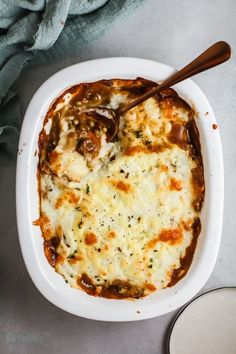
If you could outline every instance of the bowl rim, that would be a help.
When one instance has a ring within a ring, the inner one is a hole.
[[[173,331],[176,323],[184,312],[184,311],[188,309],[189,305],[190,307],[192,303],[196,301],[203,296],[216,292],[216,293],[225,290],[232,290],[232,289],[236,290],[236,286],[220,286],[222,287],[211,288],[202,292],[201,292],[195,296],[180,309],[175,316],[171,324],[168,329],[167,339],[166,342],[166,346],[167,354],[171,354],[171,343]]]
[[[197,111],[200,111],[197,123],[200,133],[200,137],[205,137],[204,143],[207,153],[207,174],[210,182],[206,191],[210,204],[205,211],[208,229],[201,232],[206,232],[204,244],[194,257],[193,263],[185,277],[172,288],[160,290],[158,295],[152,295],[135,301],[123,300],[112,300],[92,297],[80,291],[70,288],[59,279],[54,278],[59,275],[51,269],[47,262],[42,259],[42,253],[39,248],[42,243],[42,238],[37,231],[32,229],[32,214],[36,213],[35,203],[32,205],[35,194],[33,183],[37,156],[33,156],[34,149],[37,145],[39,128],[42,124],[46,112],[51,102],[68,87],[79,83],[112,78],[133,78],[140,76],[159,82],[175,71],[171,66],[154,61],[145,59],[125,57],[113,57],[91,60],[73,65],[59,71],[47,79],[38,89],[33,96],[26,111],[22,126],[19,143],[16,177],[16,207],[18,234],[22,253],[26,267],[32,280],[42,295],[55,305],[66,311],[85,318],[107,321],[133,321],[151,318],[173,311],[183,305],[199,292],[208,279],[214,267],[219,249],[220,243],[223,218],[223,197],[224,190],[223,157],[220,137],[218,129],[213,131],[212,124],[216,124],[214,113],[206,97],[197,85],[190,79],[174,86],[179,95],[196,106]],[[204,119],[202,115],[204,110],[208,113],[208,117]],[[37,116],[33,125],[32,116]],[[204,168],[206,174],[206,166],[204,162]]]

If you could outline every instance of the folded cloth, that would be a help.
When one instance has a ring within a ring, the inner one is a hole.
[[[36,65],[54,62],[68,55],[74,55],[79,48],[93,40],[106,31],[108,27],[115,24],[119,20],[128,15],[145,0],[0,0],[0,158],[6,154],[15,155],[17,147],[19,131],[21,123],[20,104],[16,90],[14,88],[14,84],[24,67],[31,65]]]

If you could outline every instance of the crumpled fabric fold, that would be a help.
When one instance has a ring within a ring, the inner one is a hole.
[[[119,21],[128,16],[145,0],[0,0],[0,159],[7,154],[15,155],[17,147],[20,127],[21,125],[20,104],[17,92],[14,88],[14,84],[25,66],[34,65],[46,64],[59,60],[65,56],[73,55],[84,45],[95,39],[109,28]]]

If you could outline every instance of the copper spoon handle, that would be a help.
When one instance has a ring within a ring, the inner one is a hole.
[[[209,69],[222,63],[226,61],[230,58],[231,54],[231,49],[228,43],[223,41],[219,41],[211,46],[191,62],[179,71],[178,71],[162,82],[161,84],[147,92],[138,98],[133,100],[118,111],[119,114],[122,114],[161,91],[162,90],[170,87],[184,80],[201,72]]]

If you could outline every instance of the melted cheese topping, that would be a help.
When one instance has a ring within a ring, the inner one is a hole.
[[[166,287],[173,281],[173,274],[178,273],[176,282],[186,273],[191,261],[185,269],[181,269],[182,260],[186,258],[194,238],[194,223],[198,220],[201,206],[197,209],[194,203],[197,199],[201,205],[204,194],[204,184],[201,158],[194,149],[187,130],[187,123],[194,118],[191,108],[178,99],[166,97],[152,98],[129,111],[121,117],[117,141],[107,143],[105,132],[100,130],[100,147],[97,155],[92,158],[80,153],[77,148],[78,138],[76,134],[77,114],[71,114],[70,99],[74,96],[67,93],[65,102],[59,102],[49,117],[49,122],[59,112],[59,131],[54,148],[48,151],[48,140],[41,146],[40,165],[40,186],[41,216],[39,221],[45,241],[45,253],[50,262],[72,287],[84,289],[88,294],[117,298],[132,297],[137,298]],[[120,81],[114,81],[115,88],[110,89],[110,95],[106,107],[116,108],[134,96],[120,88]],[[73,105],[79,107],[89,103],[81,95]],[[197,177],[192,173],[198,169],[201,170]],[[43,131],[44,136],[49,136]]]

